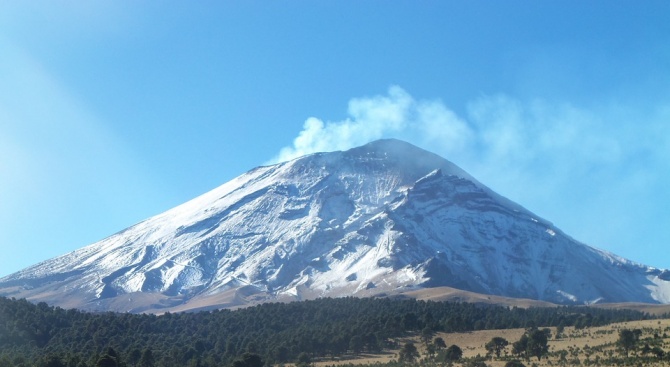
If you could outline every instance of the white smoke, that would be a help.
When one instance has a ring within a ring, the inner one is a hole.
[[[670,201],[667,186],[670,182],[670,109],[663,106],[651,110],[637,106],[601,105],[580,108],[568,103],[549,102],[541,100],[521,101],[505,95],[483,96],[467,104],[465,116],[460,116],[439,100],[417,100],[399,86],[392,86],[386,95],[352,99],[348,106],[348,117],[340,121],[325,122],[315,117],[309,118],[291,146],[284,147],[273,161],[286,161],[309,153],[349,149],[380,138],[399,138],[441,155],[457,164],[496,191],[553,221],[567,232],[588,243],[618,252],[616,243],[637,243],[636,233],[656,222],[659,215],[668,217],[666,210],[652,203]],[[587,225],[594,218],[609,225]],[[635,211],[636,219],[629,217]]]
[[[485,96],[468,103],[466,117],[459,116],[440,100],[417,100],[399,86],[391,86],[386,95],[352,99],[348,105],[348,117],[342,120],[325,122],[316,117],[309,117],[291,146],[284,147],[272,161],[276,162],[289,160],[310,153],[348,149],[377,139],[393,137],[405,140],[442,155],[467,169],[484,176],[491,176],[494,183],[507,179],[516,181],[520,178],[559,183],[569,179],[577,173],[582,174],[595,170],[614,169],[630,160],[636,152],[645,151],[660,160],[668,157],[667,124],[651,122],[664,120],[663,108],[659,110],[660,116],[647,116],[648,124],[640,124],[632,116],[618,117],[622,111],[613,112],[606,108],[595,110],[580,109],[567,103],[550,103],[543,101],[522,102],[504,95]],[[652,146],[650,140],[658,143]]]
[[[439,101],[417,101],[400,87],[394,86],[389,89],[388,95],[353,99],[349,102],[348,109],[349,117],[341,121],[325,122],[315,117],[311,117],[306,120],[302,130],[294,140],[292,145],[281,149],[280,153],[271,161],[276,162],[285,161],[311,153],[348,149],[383,137],[397,137],[416,142],[417,137],[427,141],[438,141],[445,146],[452,146],[460,150],[466,147],[473,134],[467,124]]]

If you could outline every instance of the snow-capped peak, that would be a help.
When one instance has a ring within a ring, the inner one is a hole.
[[[258,167],[201,196],[86,247],[0,279],[0,294],[88,309],[134,311],[232,305],[248,302],[289,298],[302,299],[325,296],[390,294],[408,288],[447,286],[483,293],[569,303],[630,301],[670,303],[670,281],[660,270],[645,267],[576,242],[549,223],[496,193],[447,160],[399,140],[381,140],[346,151],[313,154],[271,166]]]

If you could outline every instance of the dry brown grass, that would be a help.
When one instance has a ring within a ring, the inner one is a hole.
[[[640,321],[612,324],[607,326],[578,329],[571,327],[565,328],[563,335],[560,339],[556,339],[556,329],[551,327],[552,337],[549,343],[549,349],[551,356],[538,362],[536,358],[524,363],[528,366],[535,364],[540,367],[573,366],[575,357],[579,358],[581,367],[586,365],[587,353],[589,361],[595,361],[597,357],[604,359],[607,353],[618,355],[615,345],[619,335],[619,331],[623,329],[638,329],[642,330],[641,340],[654,337],[655,332],[659,337],[657,341],[666,353],[670,353],[670,319]],[[507,339],[510,344],[506,349],[506,353],[511,353],[511,344],[519,339],[524,333],[524,329],[510,329],[506,330],[490,330],[460,333],[438,333],[434,337],[442,337],[448,346],[454,344],[463,349],[463,357],[486,356],[487,352],[484,345],[494,337],[498,336]],[[362,355],[357,357],[343,358],[336,360],[326,360],[317,362],[316,366],[337,365],[352,363],[364,365],[378,362],[385,363],[397,358],[397,350],[385,354],[375,355]],[[417,345],[423,358],[425,354],[425,348],[418,337],[397,340],[400,346],[409,341]],[[503,367],[507,361],[494,359],[485,361],[487,365],[493,367]],[[559,351],[568,351],[567,361],[563,365],[557,355]],[[646,364],[644,366],[670,366],[669,361]],[[602,362],[599,366],[607,366]]]

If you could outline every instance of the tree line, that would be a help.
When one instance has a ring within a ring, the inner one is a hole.
[[[256,356],[266,365],[303,362],[319,358],[396,349],[394,338],[414,333],[455,332],[488,329],[529,328],[557,326],[572,326],[583,327],[650,318],[648,314],[630,310],[612,310],[571,306],[552,308],[520,308],[450,302],[438,302],[403,299],[349,297],[333,299],[329,298],[289,303],[268,303],[237,310],[220,310],[189,313],[167,313],[159,316],[150,314],[92,313],[49,306],[44,303],[33,304],[25,300],[0,298],[0,367],[11,366],[85,367],[102,366],[192,366],[207,367],[239,365],[245,358],[257,364]]]

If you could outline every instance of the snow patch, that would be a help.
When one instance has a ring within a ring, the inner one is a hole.
[[[664,280],[656,276],[651,276],[651,275],[646,278],[654,284],[645,286],[651,291],[651,295],[653,299],[660,303],[666,304],[670,304],[670,281]]]
[[[589,300],[584,302],[585,305],[593,305],[598,303],[604,300],[604,298],[600,297],[596,298],[592,300]]]
[[[573,295],[568,293],[561,290],[558,290],[557,293],[566,299],[567,299],[573,302],[577,302],[578,301],[577,297]]]

